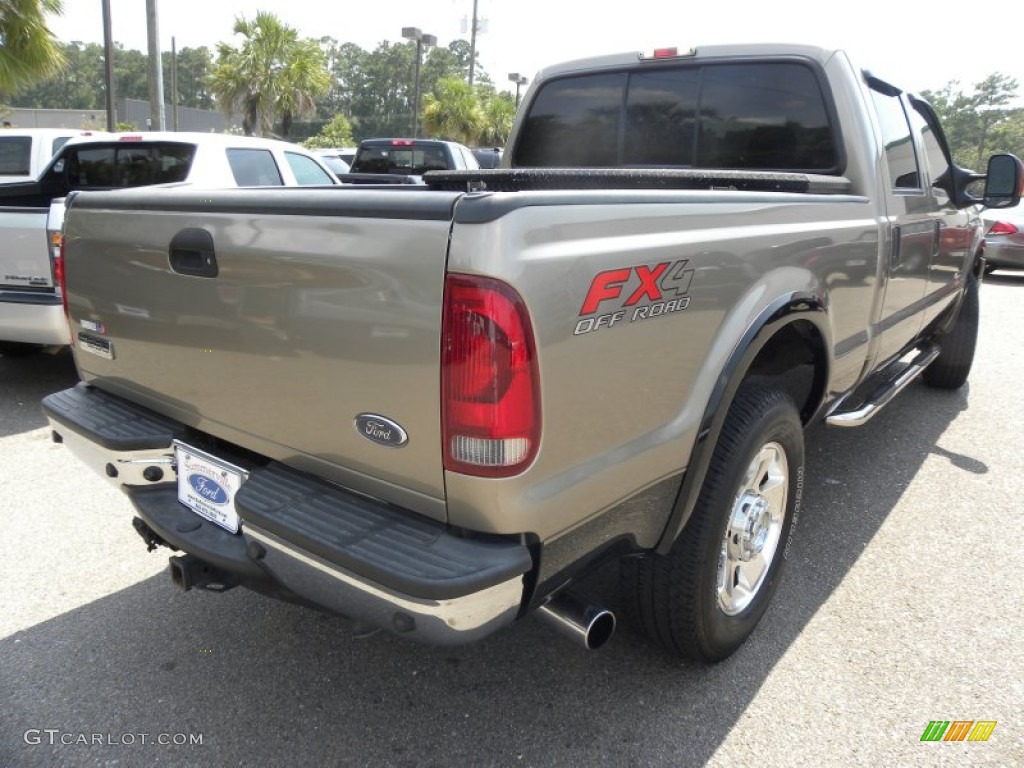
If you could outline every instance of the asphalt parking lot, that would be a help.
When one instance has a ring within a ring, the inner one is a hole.
[[[995,273],[983,284],[981,339],[970,384],[954,394],[913,385],[881,416],[859,430],[810,429],[804,499],[784,581],[760,629],[734,657],[714,667],[685,664],[661,651],[624,622],[607,647],[589,655],[532,618],[475,645],[451,649],[426,648],[380,634],[358,637],[349,621],[236,590],[220,595],[176,590],[166,573],[167,551],[149,554],[132,528],[128,501],[50,440],[38,400],[76,380],[67,354],[0,361],[0,766],[157,765],[577,766],[790,765],[1024,765],[1024,589],[1020,566],[1024,488],[1024,272]],[[985,742],[921,742],[932,720],[997,722]],[[597,575],[589,589],[614,607],[618,601],[612,571]]]

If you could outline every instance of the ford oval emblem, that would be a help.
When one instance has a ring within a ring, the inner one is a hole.
[[[207,502],[217,505],[222,505],[228,502],[228,495],[224,488],[215,481],[206,476],[198,474],[192,474],[188,476],[188,481],[192,488],[200,498]]]
[[[376,414],[364,413],[358,415],[355,419],[355,429],[365,438],[379,444],[391,447],[400,447],[407,443],[408,436],[404,429],[397,423],[385,417]]]

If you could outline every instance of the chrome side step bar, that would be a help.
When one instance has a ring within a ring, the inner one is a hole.
[[[882,384],[871,392],[860,407],[846,411],[841,409],[846,398],[841,398],[826,416],[826,422],[829,426],[844,427],[855,427],[863,425],[893,400],[896,395],[923,373],[926,368],[940,354],[940,347],[936,344],[929,344],[920,348],[901,373],[893,379]]]

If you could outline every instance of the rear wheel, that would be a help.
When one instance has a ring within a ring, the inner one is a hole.
[[[684,657],[702,661],[718,661],[730,655],[748,638],[767,608],[784,564],[784,553],[799,501],[799,482],[803,475],[803,430],[796,406],[784,392],[746,387],[739,392],[731,406],[692,517],[667,555],[652,553],[623,562],[624,587],[629,591],[635,618],[652,638]]]
[[[923,381],[931,387],[945,389],[958,389],[966,382],[972,365],[975,352],[979,321],[979,286],[976,277],[969,273],[958,317],[952,329],[937,339],[941,352],[922,374]]]

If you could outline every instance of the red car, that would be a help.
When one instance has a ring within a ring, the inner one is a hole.
[[[987,261],[986,271],[990,272],[996,269],[1010,268],[1015,269],[1024,269],[1024,209],[1019,207],[996,210],[988,210],[983,213],[986,228],[984,253]]]

